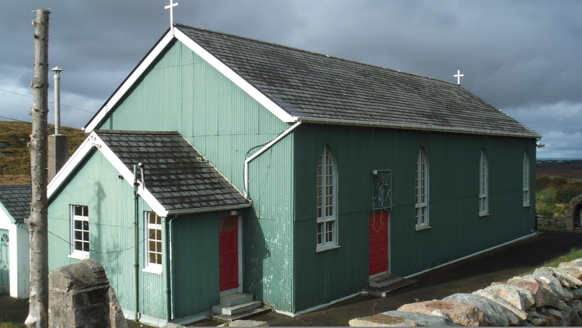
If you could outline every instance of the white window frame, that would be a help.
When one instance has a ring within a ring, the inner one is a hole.
[[[422,230],[430,228],[429,221],[429,190],[430,186],[429,181],[429,163],[427,153],[422,147],[417,157],[416,166],[415,194],[416,226],[416,230]]]
[[[527,207],[531,206],[530,199],[530,166],[529,155],[527,151],[524,152],[523,163],[523,207]]]
[[[329,147],[326,146],[319,157],[317,168],[317,196],[316,208],[317,212],[316,231],[316,251],[322,251],[339,247],[338,244],[337,195],[338,197],[337,189],[337,165]]]
[[[488,195],[489,189],[488,158],[485,150],[483,149],[481,153],[479,171],[479,215],[480,217],[489,215],[489,200]]]
[[[88,259],[90,256],[90,224],[88,212],[88,206],[84,205],[70,205],[70,235],[71,253],[68,257],[79,259]],[[80,250],[76,249],[77,242],[84,243],[88,244],[87,250]],[[75,222],[81,222],[81,229],[76,229]],[[76,239],[76,232],[80,232],[82,234],[81,239]],[[76,215],[76,209],[81,207],[81,215]],[[85,233],[87,233],[87,240],[85,240]],[[86,222],[86,230],[83,223],[83,222]]]
[[[161,274],[163,270],[163,242],[162,217],[159,217],[155,212],[149,211],[144,211],[144,258],[144,262],[145,266],[143,271],[152,273]],[[159,254],[161,263],[152,263],[150,260],[150,253]],[[150,230],[160,231],[160,239],[157,239],[155,235],[151,238]],[[150,242],[159,243],[159,249],[152,250],[150,247]],[[155,222],[159,220],[160,224],[154,223],[150,223],[150,215],[155,215],[156,219]]]

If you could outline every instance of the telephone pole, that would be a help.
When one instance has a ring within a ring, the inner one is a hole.
[[[49,36],[48,32],[50,11],[45,9],[36,9],[36,18],[31,22],[35,29],[34,35],[35,43],[34,78],[30,85],[33,89],[34,103],[31,109],[32,125],[31,141],[29,146],[31,157],[31,184],[32,192],[30,217],[28,221],[29,228],[30,264],[30,288],[29,313],[25,323],[28,328],[46,328],[48,324],[48,273],[47,192],[47,150],[48,82],[48,42]]]

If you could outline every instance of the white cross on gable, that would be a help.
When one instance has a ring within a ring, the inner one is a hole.
[[[455,75],[453,76],[456,77],[457,77],[458,81],[457,83],[460,85],[460,78],[464,76],[464,74],[460,74],[460,70],[457,71],[459,72]]]
[[[177,6],[179,4],[177,3],[173,3],[173,0],[170,0],[170,4],[169,5],[164,7],[164,9],[170,9],[170,27],[172,31],[172,35],[173,33],[173,7]]]

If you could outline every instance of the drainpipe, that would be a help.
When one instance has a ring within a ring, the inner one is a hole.
[[[179,215],[175,215],[172,219],[168,220],[163,216],[162,221],[165,231],[165,249],[163,253],[164,258],[163,258],[165,277],[165,281],[164,279],[166,297],[167,307],[166,319],[168,323],[172,318],[172,307],[171,280],[171,267],[170,263],[171,255],[169,254],[171,249],[171,240],[170,242],[171,234],[171,225],[172,221],[176,219]]]
[[[257,157],[259,156],[271,147],[276,143],[287,135],[300,125],[303,122],[299,121],[289,128],[272,140],[262,148],[244,161],[244,196],[248,198],[248,184],[249,186],[248,169],[249,163]]]
[[[139,165],[134,165],[134,179],[133,183],[134,191],[134,219],[133,223],[134,241],[134,282],[135,304],[135,321],[139,323],[139,285],[138,281],[139,277],[139,269],[138,260],[139,256],[138,239],[138,231],[139,209],[139,198],[138,191],[137,174],[137,170],[138,166],[142,167],[142,163],[137,164]]]

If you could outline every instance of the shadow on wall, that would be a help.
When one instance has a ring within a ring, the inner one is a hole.
[[[254,294],[255,300],[263,301],[264,291],[263,285],[266,283],[264,275],[264,268],[267,264],[265,263],[271,255],[266,243],[266,239],[254,208],[250,208],[247,212],[248,216],[245,221],[246,238],[244,241],[244,250],[245,254],[244,261],[244,268],[245,272],[244,279],[244,289],[246,293]]]

